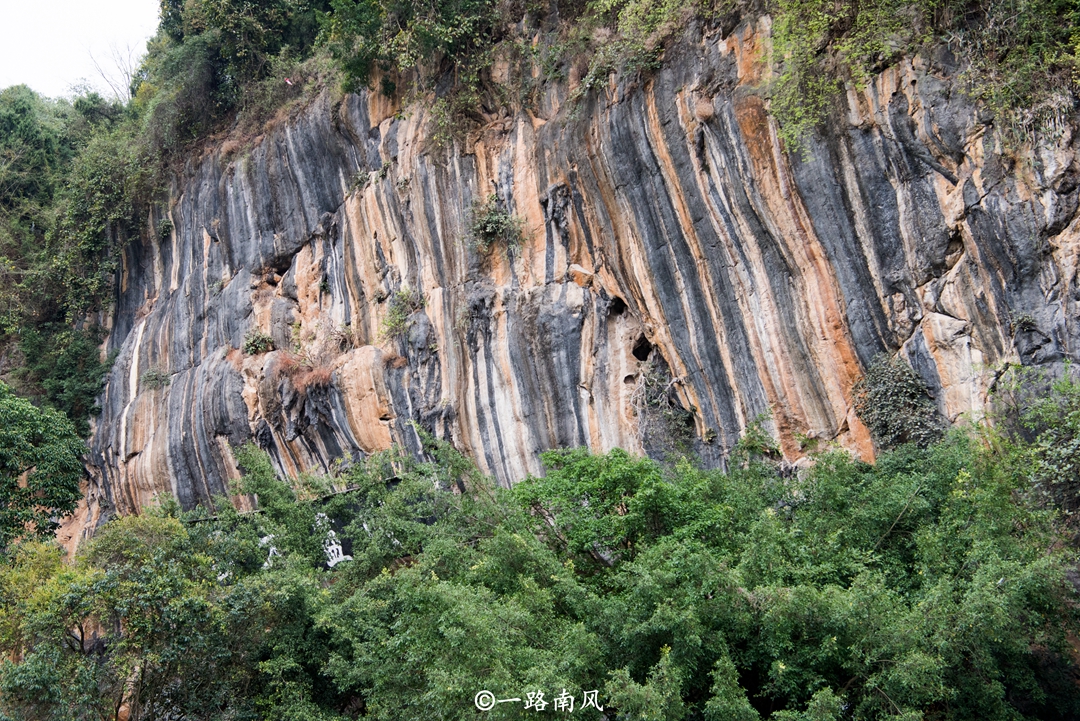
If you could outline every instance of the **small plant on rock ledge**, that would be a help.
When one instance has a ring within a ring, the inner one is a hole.
[[[394,339],[402,337],[406,334],[411,324],[409,317],[426,306],[426,300],[420,291],[405,287],[391,295],[387,314],[382,323],[381,336],[385,339]]]
[[[158,366],[151,366],[140,376],[140,381],[143,386],[150,389],[159,389],[165,387],[170,383],[171,379],[169,374]]]
[[[523,219],[508,212],[501,204],[497,194],[493,193],[482,201],[477,201],[472,207],[468,238],[470,247],[482,254],[486,254],[498,244],[509,250],[519,247],[524,239],[524,223]]]
[[[258,328],[252,328],[245,336],[243,346],[244,353],[248,355],[255,355],[268,352],[274,349],[274,342],[271,336]]]
[[[925,384],[912,368],[900,359],[881,355],[871,364],[863,378],[854,387],[856,412],[880,447],[887,449],[909,442],[924,447],[939,439],[943,431],[943,423]]]
[[[172,232],[174,228],[172,221],[168,218],[164,218],[159,221],[157,228],[157,233],[159,241],[163,243],[169,240],[171,237]]]

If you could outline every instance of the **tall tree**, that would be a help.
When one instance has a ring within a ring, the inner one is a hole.
[[[27,400],[16,397],[5,384],[0,383],[0,552],[21,535],[45,536],[56,529],[57,519],[74,511],[80,496],[80,483],[84,473],[81,457],[84,447],[71,421],[60,412],[35,407]]]

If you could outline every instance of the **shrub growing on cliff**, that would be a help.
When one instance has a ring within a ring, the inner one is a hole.
[[[1018,467],[1029,478],[1031,495],[1042,502],[1065,510],[1069,525],[1075,529],[1080,520],[1076,515],[1080,508],[1080,379],[1074,366],[1068,363],[1058,377],[1049,377],[1042,369],[1017,366],[1009,367],[997,381],[994,396],[997,426],[1013,452]]]
[[[123,129],[96,135],[87,145],[74,164],[58,197],[58,219],[48,239],[48,249],[53,258],[51,274],[66,295],[64,299],[70,318],[109,302],[113,290],[112,277],[118,266],[119,254],[125,244],[144,230],[146,205],[151,193],[147,165],[130,133]]]
[[[856,413],[870,431],[878,445],[885,449],[911,442],[924,447],[940,438],[943,430],[942,421],[923,381],[908,365],[898,358],[881,356],[871,364],[865,375],[854,387]]]
[[[73,511],[81,497],[80,482],[84,475],[81,456],[85,449],[71,422],[58,411],[36,408],[27,401],[14,396],[8,387],[0,381],[0,554],[15,539],[25,534],[47,538],[55,529],[57,519]]]
[[[151,366],[140,376],[140,382],[143,387],[151,389],[160,389],[168,385],[171,381],[171,377],[168,372],[157,366]]]
[[[242,350],[246,355],[256,355],[268,352],[274,349],[274,342],[271,336],[260,328],[254,327],[247,332],[244,338]]]
[[[519,247],[524,239],[524,220],[508,211],[496,193],[492,193],[484,199],[475,201],[471,209],[468,236],[469,245],[479,253],[486,254],[498,245],[508,252]]]
[[[859,86],[906,53],[918,52],[937,42],[948,43],[969,66],[964,69],[964,89],[994,112],[996,124],[1012,142],[1025,140],[1061,121],[1076,104],[1076,25],[1080,8],[1074,0],[981,0],[975,3],[885,0],[867,2],[820,0],[778,0],[772,5],[774,61],[779,72],[773,88],[771,106],[789,151],[798,149],[809,132],[822,121],[846,82]]]
[[[407,287],[403,287],[390,296],[387,312],[382,322],[380,333],[383,339],[390,340],[401,338],[406,335],[411,324],[410,318],[412,314],[421,310],[426,306],[426,300],[420,291]]]
[[[386,0],[331,0],[332,12],[325,16],[325,36],[334,56],[343,66],[349,90],[368,85],[372,66],[378,61],[401,70],[415,69],[423,75],[438,74],[438,67],[428,67],[432,59],[447,60],[459,76],[470,76],[464,81],[475,80],[477,70],[491,61],[485,55],[499,32],[500,8],[496,0],[439,0],[423,3],[406,0],[397,3]]]

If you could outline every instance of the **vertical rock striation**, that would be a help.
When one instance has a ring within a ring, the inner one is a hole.
[[[689,443],[706,462],[718,464],[748,424],[763,417],[789,459],[799,458],[804,438],[833,439],[867,457],[874,449],[852,409],[852,387],[876,354],[900,352],[926,380],[948,419],[981,412],[996,368],[1007,362],[1050,364],[1073,354],[1078,332],[1077,168],[1071,127],[1041,146],[1030,165],[1009,164],[971,104],[955,91],[946,71],[924,60],[902,63],[846,97],[846,108],[797,155],[784,153],[763,99],[767,21],[730,34],[697,35],[668,50],[662,69],[644,81],[619,83],[571,104],[567,87],[550,87],[540,108],[493,120],[450,150],[433,142],[426,105],[403,106],[366,92],[334,103],[326,96],[237,156],[217,150],[191,162],[172,190],[171,237],[128,246],[108,345],[117,351],[93,437],[89,527],[111,514],[135,511],[159,494],[171,494],[187,507],[224,492],[237,473],[231,447],[252,437],[290,475],[399,444],[419,449],[414,423],[456,443],[505,484],[540,470],[538,452],[557,446],[621,447],[661,454],[675,442]],[[495,192],[501,207],[523,219],[524,243],[480,253],[467,242],[472,208]],[[273,337],[274,351],[247,355],[242,347],[253,328]],[[140,380],[150,367],[167,371],[172,382],[156,389]]]

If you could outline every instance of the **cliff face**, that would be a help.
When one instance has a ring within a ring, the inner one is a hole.
[[[170,236],[128,246],[108,347],[117,351],[93,437],[86,527],[170,493],[187,507],[224,491],[237,473],[230,446],[252,438],[289,474],[398,444],[419,448],[412,421],[456,443],[505,484],[540,470],[538,452],[557,446],[620,447],[657,454],[686,442],[708,463],[718,464],[748,423],[763,415],[790,460],[800,457],[803,437],[833,439],[867,457],[874,451],[852,408],[852,386],[877,353],[901,351],[928,383],[947,418],[981,413],[995,368],[1004,362],[1051,363],[1073,353],[1078,337],[1077,170],[1070,127],[1042,147],[1031,166],[1007,165],[977,113],[939,69],[920,61],[901,64],[846,97],[847,109],[797,156],[783,152],[763,99],[767,22],[676,44],[659,72],[641,84],[613,83],[606,91],[571,104],[566,87],[550,87],[540,109],[494,120],[451,150],[435,146],[427,104],[402,107],[376,94],[350,95],[336,105],[326,96],[237,156],[217,151],[191,163],[173,190]],[[524,219],[523,244],[479,254],[466,240],[472,207],[495,191],[504,207]],[[249,356],[240,350],[253,327],[272,335],[276,351]],[[410,313],[399,337],[388,335],[385,318]],[[142,377],[151,368],[169,373],[169,384],[156,388]],[[425,303],[403,303],[402,288],[421,292]]]

